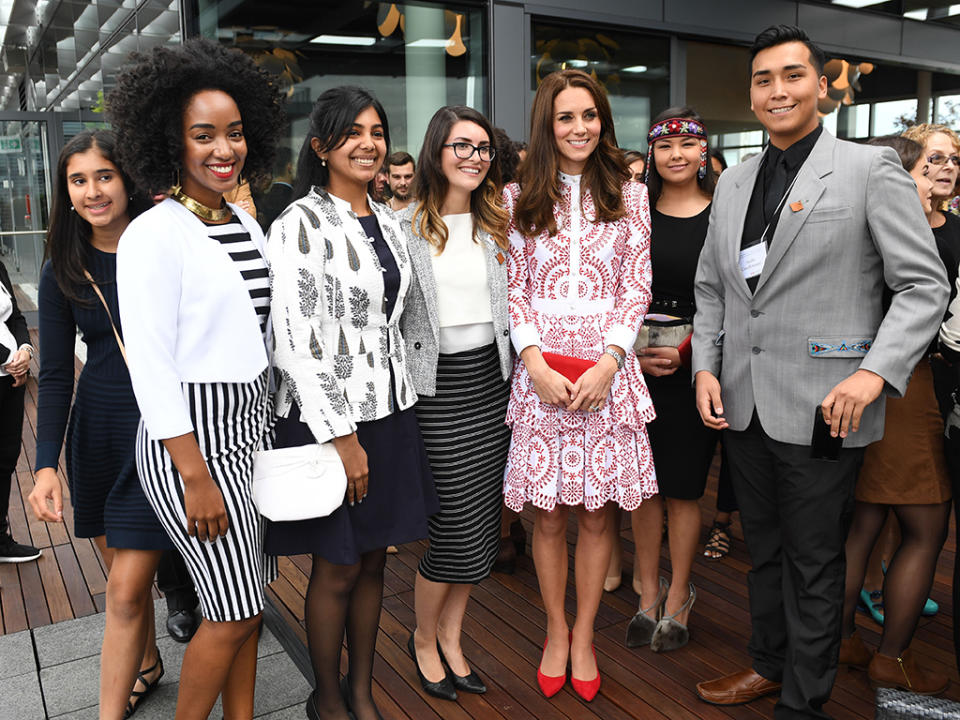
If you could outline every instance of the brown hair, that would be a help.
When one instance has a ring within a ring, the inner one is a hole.
[[[555,72],[544,78],[536,92],[531,113],[531,131],[527,157],[520,169],[521,192],[517,201],[515,218],[520,232],[529,236],[546,229],[551,236],[558,231],[553,207],[561,198],[559,174],[559,152],[553,130],[554,102],[560,92],[571,87],[585,88],[593,97],[601,123],[601,130],[598,145],[586,163],[581,184],[581,194],[584,188],[590,192],[596,209],[596,221],[609,222],[617,220],[626,213],[622,200],[622,184],[631,177],[622,152],[617,146],[611,110],[605,91],[593,77],[582,71],[569,69]]]
[[[925,148],[926,144],[930,137],[936,134],[943,134],[947,136],[954,147],[955,152],[960,153],[960,138],[954,130],[943,124],[921,123],[908,128],[900,135],[918,143]],[[943,212],[948,210],[949,198],[938,201],[934,200],[934,209]],[[956,193],[960,184],[960,175],[952,192]]]
[[[474,109],[464,106],[445,106],[437,111],[431,119],[425,134],[414,176],[413,190],[418,202],[411,221],[415,232],[443,252],[448,238],[448,229],[442,218],[440,210],[447,194],[449,183],[442,169],[440,159],[452,127],[458,121],[467,121],[475,123],[487,133],[491,147],[496,147],[493,128],[484,116]],[[488,232],[501,249],[506,249],[509,244],[505,234],[509,216],[502,204],[501,187],[501,173],[497,155],[495,155],[482,183],[471,192],[470,205],[476,229]]]
[[[960,140],[955,132],[948,126],[941,124],[921,123],[907,128],[902,134],[903,137],[913,140],[925,146],[927,141],[932,135],[939,134],[947,135],[957,152],[960,153]]]

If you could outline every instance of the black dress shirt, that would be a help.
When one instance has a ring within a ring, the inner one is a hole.
[[[766,229],[765,239],[769,250],[782,210],[781,202],[819,138],[823,128],[819,125],[816,129],[784,150],[768,144],[755,183],[747,210],[741,242],[741,250],[758,244]],[[751,290],[755,289],[759,275],[747,280]]]

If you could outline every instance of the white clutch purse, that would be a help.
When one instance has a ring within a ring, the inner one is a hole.
[[[252,487],[253,500],[260,514],[273,521],[294,521],[328,516],[343,503],[347,486],[347,480],[343,464],[333,444],[329,442],[295,447],[257,451],[254,457],[254,469]]]

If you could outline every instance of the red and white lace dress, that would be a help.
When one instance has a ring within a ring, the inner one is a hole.
[[[557,235],[522,236],[515,225],[514,208],[521,189],[513,182],[504,189],[504,199],[510,215],[508,280],[511,333],[516,352],[535,344],[543,351],[597,361],[607,345],[617,345],[628,352],[623,369],[616,373],[607,402],[599,412],[570,411],[540,402],[523,362],[516,358],[506,422],[513,428],[504,485],[505,505],[519,512],[527,501],[544,510],[552,510],[556,504],[583,505],[592,512],[611,500],[629,511],[658,491],[646,425],[656,415],[633,346],[651,299],[650,220],[646,186],[630,182],[623,184],[623,200],[628,213],[616,222],[590,222],[595,215],[591,195],[585,190],[580,204],[580,177],[561,174],[562,200],[554,209],[558,227]]]

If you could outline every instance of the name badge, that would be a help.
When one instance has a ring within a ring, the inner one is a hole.
[[[749,279],[760,275],[764,266],[766,255],[766,241],[761,242],[748,248],[741,250],[739,256],[739,266],[744,278]]]

